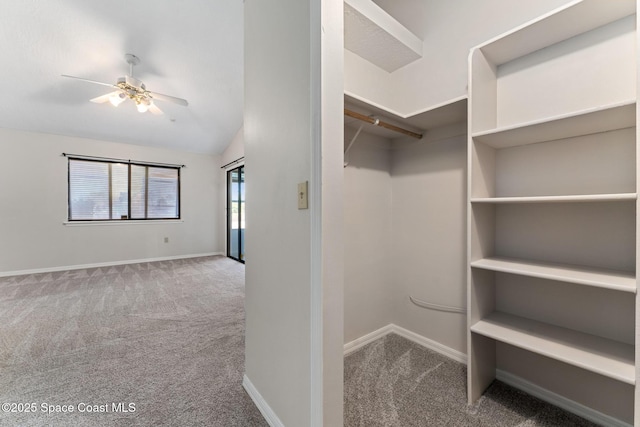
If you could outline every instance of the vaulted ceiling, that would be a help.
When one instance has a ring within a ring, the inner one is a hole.
[[[74,136],[208,153],[221,153],[242,125],[243,101],[243,0],[24,0],[16,1],[0,0],[0,127]],[[111,91],[107,87],[61,77],[66,74],[113,84],[130,71],[124,57],[126,53],[136,54],[142,62],[134,68],[134,76],[144,82],[148,90],[187,99],[188,107],[160,101],[155,102],[166,113],[158,116],[137,111],[133,102],[127,101],[116,108],[108,104],[94,104],[88,100]]]

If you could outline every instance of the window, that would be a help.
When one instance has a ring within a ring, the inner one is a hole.
[[[68,171],[68,221],[107,220],[135,220],[180,219],[180,166],[159,166],[147,164],[76,158],[69,158]]]

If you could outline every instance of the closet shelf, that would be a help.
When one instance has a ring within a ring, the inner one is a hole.
[[[635,385],[634,346],[588,334],[528,319],[499,312],[494,312],[470,327],[472,332],[481,335],[536,353],[603,375],[628,384]]]
[[[531,203],[577,203],[582,202],[586,203],[593,202],[605,202],[628,201],[633,201],[637,199],[637,193],[613,193],[609,194],[596,194],[574,195],[550,196],[529,196],[507,197],[472,198],[470,198],[471,203],[506,204]]]
[[[636,13],[636,2],[632,0],[605,1],[599,0],[572,1],[562,8],[558,10],[543,16],[532,22],[522,25],[507,33],[485,43],[479,47],[487,58],[491,60],[493,64],[499,65],[591,30]]]
[[[490,257],[471,262],[471,267],[494,271],[565,282],[625,292],[636,293],[636,281],[634,272],[591,268],[573,265],[523,260],[504,257]]]
[[[365,116],[387,122],[395,126],[401,127],[417,134],[422,134],[426,137],[422,140],[430,142],[435,140],[466,135],[467,105],[467,96],[455,98],[429,108],[408,114],[404,114],[384,107],[370,100],[365,99],[353,94],[344,93],[344,108]],[[403,138],[402,134],[365,122],[362,131],[371,134],[393,140]],[[363,122],[345,114],[345,126],[357,130]]]
[[[594,108],[581,111],[499,128],[476,132],[472,135],[474,140],[496,148],[505,148],[586,135],[627,128],[635,126],[635,114],[636,102],[633,100]]]
[[[344,0],[344,44],[345,48],[384,70],[390,73],[421,58],[423,49],[423,42],[394,18],[372,1],[368,0]]]

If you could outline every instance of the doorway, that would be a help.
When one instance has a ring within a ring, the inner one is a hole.
[[[227,256],[233,259],[243,263],[245,262],[244,251],[245,218],[245,194],[244,171],[244,165],[227,171]]]

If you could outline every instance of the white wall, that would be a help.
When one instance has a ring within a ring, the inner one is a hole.
[[[461,352],[466,352],[466,315],[430,310],[416,306],[409,300],[409,296],[434,304],[466,308],[466,135],[436,141],[393,141],[362,132],[348,155],[349,164],[345,171],[345,343],[350,342],[382,327],[392,323]],[[354,131],[348,128],[345,132],[345,142],[349,141]]]
[[[245,128],[241,127],[232,140],[229,145],[224,151],[221,155],[221,166],[225,165],[242,157],[244,157],[245,150],[244,145],[244,129]]]
[[[226,255],[227,223],[227,189],[226,174],[228,170],[243,164],[244,160],[240,161],[223,169],[219,169],[220,173],[219,198],[219,228],[220,232],[219,241],[219,246]],[[244,147],[244,129],[242,126],[229,145],[221,155],[220,167],[243,157],[245,152]]]
[[[372,104],[381,106],[392,111],[397,107],[394,102],[393,89],[391,85],[391,74],[348,50],[344,49],[344,90],[348,95],[363,99]]]
[[[342,127],[342,76],[341,2],[336,0],[285,0],[278,2],[245,0],[245,121],[244,127],[247,203],[246,254],[246,339],[245,366],[246,378],[279,420],[286,426],[320,426],[324,417],[325,424],[339,427],[342,422],[342,250],[340,242],[342,203],[341,163]],[[297,184],[309,180],[310,205],[308,210],[297,209]],[[321,38],[322,24],[327,34]]]
[[[80,138],[4,129],[0,129],[0,181],[2,185],[0,196],[0,273],[145,259],[220,252],[218,194],[220,157],[216,156],[191,153]],[[67,159],[60,154],[64,152],[77,154],[187,165],[181,171],[181,210],[182,222],[151,222],[143,224],[92,225],[83,226],[62,224],[67,220]],[[169,237],[169,243],[164,243],[164,237]]]
[[[310,210],[297,210],[297,183],[310,180],[311,145],[310,140],[311,115],[310,111],[309,26],[309,2],[292,0],[268,4],[259,0],[246,0],[245,5],[245,108],[244,127],[247,203],[245,303],[246,315],[245,374],[271,409],[285,426],[307,425],[310,412],[310,253]]]
[[[416,306],[409,300],[409,296],[430,303],[466,309],[466,135],[433,142],[424,141],[392,152],[391,165],[393,205],[392,216],[392,252],[391,259],[393,283],[393,305],[394,323],[402,327],[461,352],[466,352],[466,315],[432,310]]]
[[[370,76],[380,74],[380,69],[365,61],[351,58],[350,52],[346,52],[345,71],[345,90],[355,95],[403,114],[410,114],[466,94],[468,69],[467,60],[470,48],[565,4],[568,0],[535,0],[524,1],[502,0],[401,0],[373,0],[383,9],[414,33],[423,39],[423,58],[391,73],[386,73],[374,79]]]
[[[392,182],[390,172],[390,140],[361,132],[348,154],[349,165],[344,169],[344,215],[345,279],[344,300],[345,322],[345,344],[394,322],[393,299],[395,285],[392,278],[391,244],[392,240]],[[356,131],[350,128],[344,131],[346,142],[350,141]]]
[[[312,155],[312,184],[310,190],[312,194],[312,226],[315,231],[312,235],[312,299],[311,303],[312,325],[312,407],[311,427],[331,426],[342,427],[344,418],[343,411],[344,360],[343,355],[344,321],[344,241],[343,192],[344,180],[343,161],[344,81],[343,77],[344,61],[343,0],[323,0],[314,3],[316,11],[312,13],[312,45],[321,45],[321,57],[311,56],[312,66],[320,76],[320,85],[313,88],[319,98],[321,115],[314,115],[314,132],[321,143],[315,143]],[[321,21],[313,19],[319,8]]]

